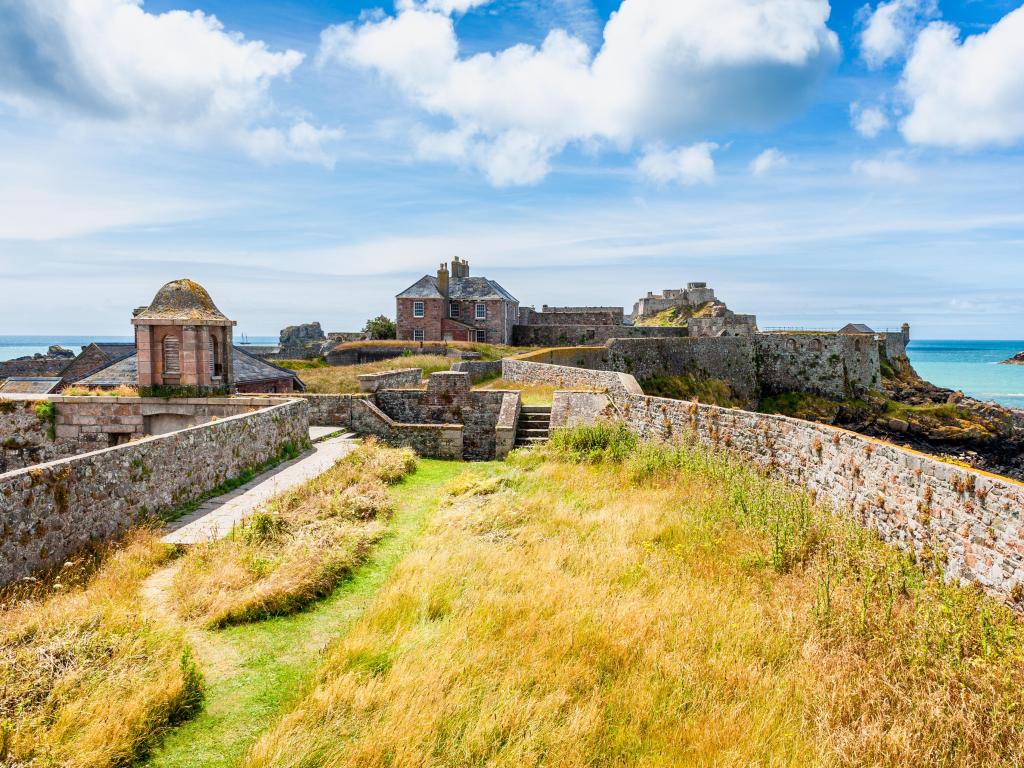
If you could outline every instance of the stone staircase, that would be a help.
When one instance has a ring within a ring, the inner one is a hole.
[[[551,408],[547,406],[523,406],[520,412],[515,443],[516,447],[530,446],[547,442],[550,435],[550,428]]]

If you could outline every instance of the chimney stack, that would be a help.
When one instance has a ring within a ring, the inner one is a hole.
[[[443,296],[447,298],[449,290],[449,276],[448,265],[442,262],[437,272],[437,277],[438,289]]]
[[[456,279],[469,277],[469,265],[468,261],[462,260],[457,256],[453,258],[451,265],[451,275],[453,279]]]

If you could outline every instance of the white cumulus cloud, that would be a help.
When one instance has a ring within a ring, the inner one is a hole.
[[[437,141],[482,168],[496,183],[527,183],[544,178],[552,157],[571,143],[606,143],[626,150],[636,142],[676,144],[714,131],[768,126],[788,116],[805,103],[821,76],[838,60],[838,39],[826,25],[830,10],[827,0],[624,0],[605,26],[603,45],[595,54],[582,40],[558,28],[550,32],[540,46],[521,44],[496,52],[461,57],[452,18],[445,12],[427,10],[421,3],[400,5],[397,15],[327,28],[322,34],[319,60],[375,71],[421,109],[450,120],[457,140]]]
[[[684,185],[709,184],[715,180],[715,164],[711,153],[719,147],[716,143],[702,142],[694,145],[673,150],[669,150],[659,146],[648,147],[638,162],[638,168],[643,175],[660,184],[677,183]]]
[[[863,107],[855,101],[850,107],[851,123],[857,133],[866,138],[873,139],[889,127],[890,123],[889,119],[883,110],[878,107]]]
[[[268,93],[272,81],[288,77],[305,58],[294,50],[273,52],[263,43],[226,30],[218,19],[199,11],[145,12],[140,0],[3,0],[0,27],[0,100],[23,111],[55,110],[97,123],[129,126],[143,136],[165,135],[186,142],[216,139],[247,146],[267,145],[265,131],[277,130],[283,157],[311,154],[310,135],[300,122],[292,130],[261,127],[274,112]],[[333,137],[329,131],[316,136],[325,141]]]
[[[768,148],[759,154],[750,164],[750,170],[752,174],[760,176],[784,167],[788,164],[788,159],[785,154],[775,148]]]
[[[904,67],[900,88],[910,105],[909,113],[900,125],[901,133],[911,143],[972,149],[987,145],[1010,145],[1024,140],[1024,6],[1008,14],[985,32],[968,37],[961,42],[958,30],[947,23],[932,23],[920,34]]]
[[[936,0],[890,0],[881,3],[872,11],[870,6],[864,6],[860,15],[866,19],[860,38],[861,54],[869,67],[878,68],[905,55],[918,31],[931,19],[938,17],[938,8]]]
[[[915,168],[907,162],[897,153],[890,153],[879,157],[865,160],[857,160],[852,164],[851,169],[856,174],[877,181],[905,183],[913,182],[918,179],[918,174]]]

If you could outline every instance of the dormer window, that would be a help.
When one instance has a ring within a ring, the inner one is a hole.
[[[485,320],[487,317],[487,309],[486,304],[482,303],[477,303],[475,306],[475,318],[478,320]]]
[[[413,302],[413,317],[418,318],[423,318],[425,315],[425,306],[424,302],[420,301]]]
[[[458,302],[452,301],[450,304],[450,318],[456,319],[460,317],[460,307]]]

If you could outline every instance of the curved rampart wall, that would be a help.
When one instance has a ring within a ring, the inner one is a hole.
[[[790,418],[669,399],[649,397],[608,386],[609,407],[602,412],[610,418],[620,419],[641,438],[674,441],[693,441],[733,451],[780,476],[804,486],[836,508],[877,531],[888,542],[920,552],[927,549],[945,554],[945,574],[948,578],[976,582],[989,593],[1020,608],[1024,582],[1024,483],[948,463],[937,458],[835,427]],[[515,368],[520,381],[556,382],[561,374],[567,381],[580,381],[580,369],[528,364]],[[574,424],[603,411],[587,397],[562,399],[558,423]]]

